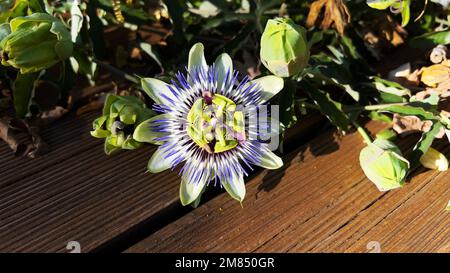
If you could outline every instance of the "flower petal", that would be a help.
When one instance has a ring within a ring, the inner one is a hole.
[[[216,75],[218,84],[217,88],[219,89],[217,90],[221,90],[224,85],[225,85],[224,80],[227,74],[228,73],[232,74],[233,70],[233,65],[231,57],[227,54],[223,53],[216,58],[215,63]],[[231,75],[227,76],[231,78]]]
[[[172,162],[175,158],[179,156],[178,152],[168,157],[166,155],[163,148],[159,147],[153,154],[148,163],[147,168],[149,172],[154,173],[158,173],[166,170],[172,167]]]
[[[194,203],[193,205],[198,206],[199,200],[200,197],[206,186],[206,181],[201,181],[197,182],[193,181],[187,181],[186,179],[182,179],[180,187],[180,200],[183,206],[185,206],[189,204]]]
[[[264,168],[274,170],[272,169],[277,169],[283,166],[283,162],[281,158],[276,155],[266,147],[261,147],[262,151],[262,155],[259,162],[254,163],[259,166]]]
[[[172,117],[168,114],[161,114],[144,121],[137,126],[134,131],[133,135],[133,139],[140,142],[144,142],[153,144],[160,145],[163,143],[159,141],[154,140],[160,138],[164,136],[169,135],[168,133],[159,132],[151,130],[151,123],[158,120],[166,120]]]
[[[271,99],[271,98],[282,90],[284,86],[284,82],[282,78],[272,75],[268,75],[270,76],[266,76],[250,81],[250,85],[252,83],[256,83],[260,86],[262,90],[261,99],[261,103],[264,103]]]
[[[188,73],[189,71],[190,73],[193,68],[202,66],[205,70],[206,72],[207,67],[206,58],[205,60],[204,51],[204,47],[202,43],[195,43],[190,50],[189,54],[188,65]]]
[[[242,172],[241,171],[238,175],[233,171],[231,171],[232,175],[232,177],[231,181],[222,181],[223,186],[230,196],[240,202],[242,202],[244,199],[246,192],[246,190]]]
[[[150,98],[154,101],[159,104],[168,105],[173,105],[175,100],[177,100],[175,96],[170,89],[168,84],[160,80],[153,78],[142,78],[141,80],[141,84],[143,89]]]

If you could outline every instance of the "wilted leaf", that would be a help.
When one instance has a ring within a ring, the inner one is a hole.
[[[325,10],[321,26],[323,29],[327,29],[331,27],[335,28],[341,36],[343,36],[345,27],[350,21],[350,14],[346,6],[342,0],[318,0],[313,2],[310,8],[306,23],[306,27],[312,27],[316,22],[322,10],[325,6]]]
[[[450,79],[450,67],[446,66],[442,64],[437,64],[433,65],[430,65],[432,66],[422,68],[421,78],[421,82],[428,86],[433,87],[434,87],[443,82]]]
[[[393,129],[399,134],[404,134],[420,132],[428,132],[431,128],[433,124],[433,122],[429,120],[425,120],[423,121],[419,118],[415,116],[402,116],[398,114],[394,114],[393,119]]]

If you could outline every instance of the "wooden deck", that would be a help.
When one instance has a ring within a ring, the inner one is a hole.
[[[43,157],[34,159],[15,158],[4,143],[0,143],[0,252],[70,252],[66,248],[68,241],[79,241],[82,252],[265,252],[368,252],[369,242],[379,243],[381,252],[450,252],[450,212],[443,211],[450,197],[450,174],[418,169],[405,188],[385,193],[379,192],[373,184],[366,179],[358,164],[359,151],[364,146],[356,133],[337,138],[333,130],[327,130],[298,148],[298,141],[291,141],[284,157],[285,167],[275,171],[259,171],[247,180],[247,195],[242,207],[219,189],[209,190],[200,207],[194,210],[180,206],[178,198],[179,179],[173,171],[155,175],[145,174],[145,166],[154,148],[149,146],[134,152],[122,152],[109,157],[103,154],[102,141],[89,137],[91,122],[98,113],[88,113],[80,117],[68,116],[45,129],[43,137],[52,146],[52,151]],[[318,129],[317,122],[305,122],[303,129],[293,134],[298,136],[304,130]],[[412,138],[401,139],[400,145],[406,147],[412,143]],[[441,149],[450,156],[450,146],[442,142]],[[380,124],[369,124],[372,130],[380,128]]]

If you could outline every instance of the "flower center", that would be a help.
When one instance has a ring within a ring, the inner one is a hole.
[[[187,133],[195,143],[210,153],[218,153],[227,151],[236,147],[238,143],[245,140],[245,136],[244,115],[242,111],[237,111],[235,103],[226,97],[218,94],[213,94],[209,92],[204,92],[202,97],[195,101],[187,116],[188,124]]]

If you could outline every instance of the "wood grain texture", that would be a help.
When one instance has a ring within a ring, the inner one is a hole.
[[[151,176],[145,173],[146,163],[154,148],[148,147],[132,152],[122,152],[109,157],[104,154],[102,140],[93,139],[89,134],[92,120],[98,113],[78,118],[70,117],[54,125],[56,129],[43,136],[53,148],[53,152],[35,160],[13,157],[8,151],[6,145],[2,145],[0,164],[2,175],[0,179],[0,252],[66,252],[66,243],[72,240],[79,241],[83,251],[89,251],[119,235],[138,223],[148,218],[169,204],[178,202],[178,186],[179,180],[174,173],[167,172]]]
[[[171,221],[172,214],[183,215],[187,210],[180,205],[178,192],[180,180],[176,172],[165,171],[159,174],[146,174],[146,163],[156,147],[148,146],[135,151],[123,151],[108,157],[103,153],[103,141],[90,137],[91,123],[99,113],[89,113],[80,117],[70,116],[57,122],[45,130],[43,136],[52,148],[52,152],[37,159],[15,158],[5,143],[0,144],[0,170],[2,174],[0,181],[0,252],[68,252],[65,247],[69,241],[79,241],[83,252],[98,250],[106,251],[118,241],[126,240],[135,233],[149,234],[145,229],[149,226],[158,226],[160,220]],[[290,133],[293,136],[317,129],[323,119],[316,115]],[[129,242],[121,243],[127,245],[122,250],[130,246]]]
[[[450,252],[450,215],[444,209],[450,196],[449,174],[420,170],[405,187],[386,193],[379,192],[373,184],[365,178],[358,161],[359,152],[363,146],[360,136],[354,133],[339,140],[330,132],[317,138],[313,141],[285,157],[285,168],[274,171],[265,171],[247,183],[247,195],[242,207],[225,194],[220,195],[145,239],[127,250],[127,252],[337,252],[368,252],[367,244],[372,241],[379,241],[382,251],[391,252],[407,251],[412,252]],[[400,147],[409,147],[415,139],[408,138],[400,140]],[[381,129],[379,125],[371,123],[369,127],[374,131]],[[449,155],[449,148],[444,150]]]

